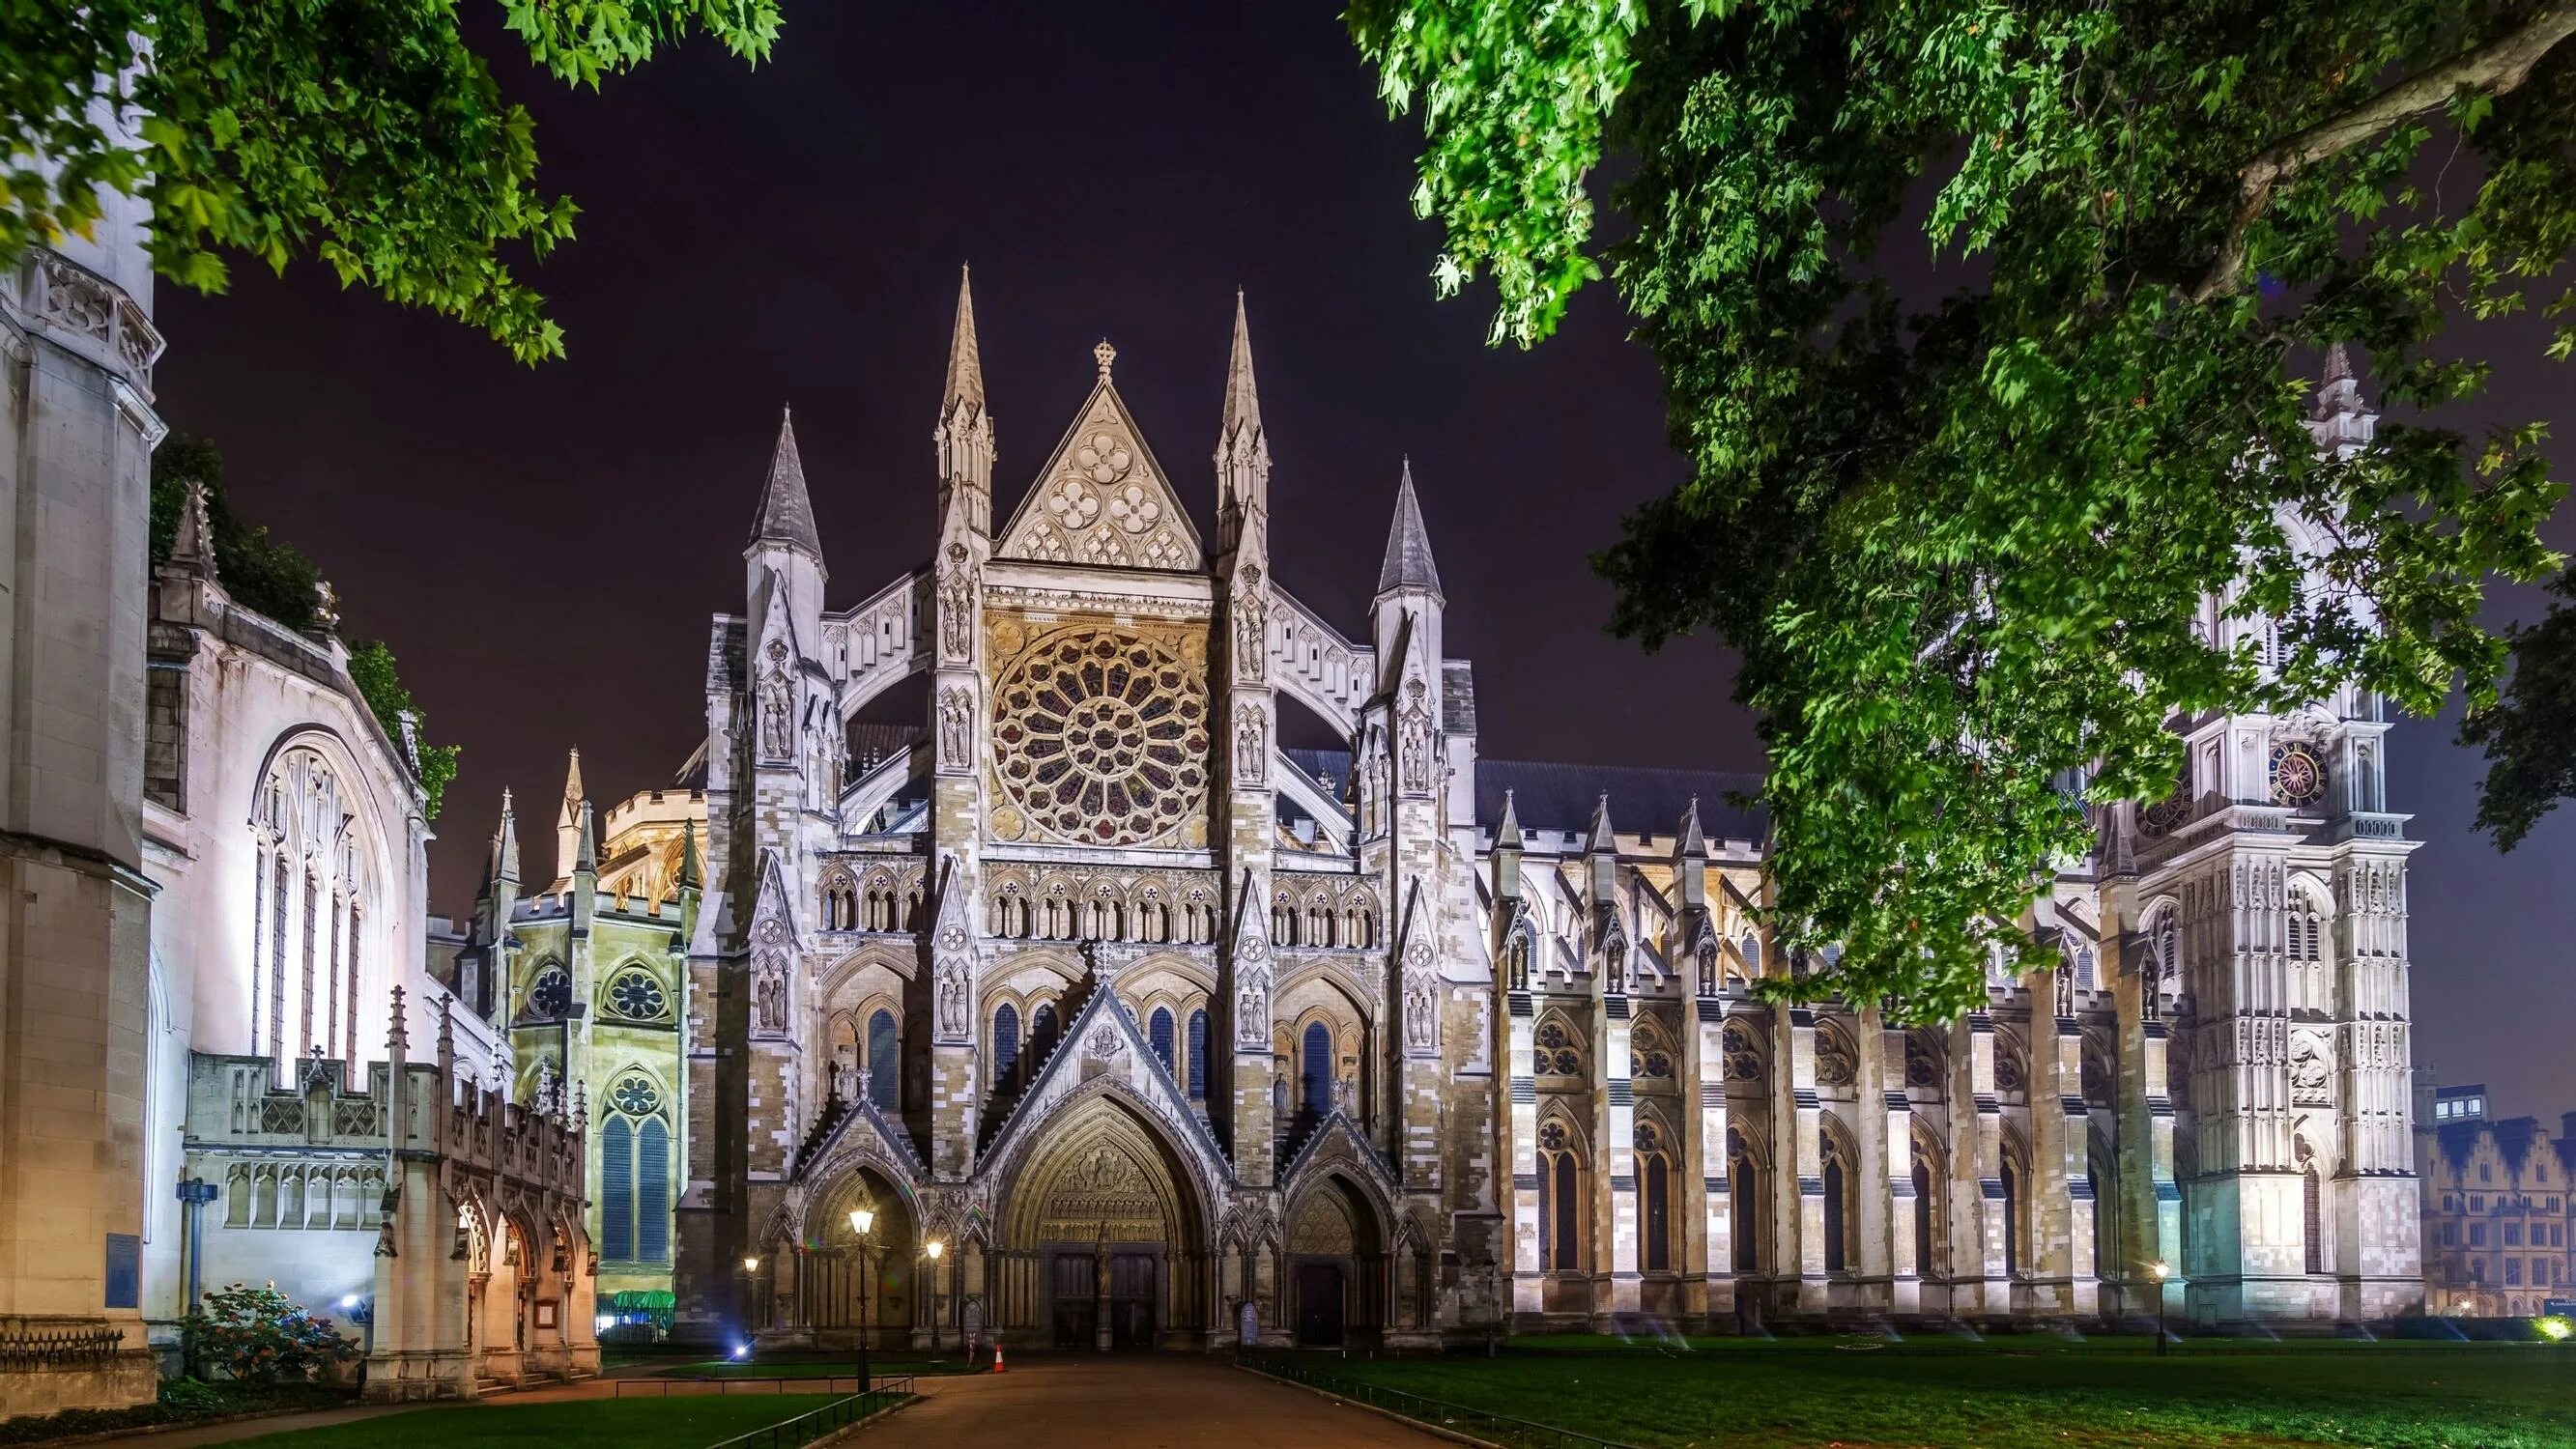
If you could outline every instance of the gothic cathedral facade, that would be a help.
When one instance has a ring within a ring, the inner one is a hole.
[[[1203,540],[1115,384],[1109,344],[1072,423],[1009,513],[996,511],[994,448],[969,295],[961,288],[936,439],[937,535],[926,567],[833,608],[802,462],[783,424],[745,554],[745,610],[715,617],[706,657],[707,743],[642,853],[658,883],[615,892],[657,987],[610,1015],[666,1019],[649,1077],[683,1160],[669,1186],[678,1333],[780,1342],[1212,1347],[1237,1341],[1425,1345],[1504,1330],[1659,1322],[1720,1329],[1768,1320],[2107,1320],[2169,1311],[2203,1325],[2391,1318],[2420,1304],[2416,1183],[2410,1157],[2404,816],[2387,812],[2379,704],[2352,692],[2287,717],[2187,719],[2191,768],[2168,801],[2103,812],[2097,851],[2068,866],[2025,923],[2060,964],[2025,977],[1998,965],[1985,1008],[1942,1027],[1903,1026],[1866,1003],[1771,1004],[1752,983],[1797,968],[1769,939],[1757,780],[1479,758],[1472,666],[1444,652],[1445,595],[1407,471],[1364,628],[1349,634],[1286,590],[1270,558],[1271,464],[1240,300],[1214,456],[1216,537]],[[2365,441],[2372,420],[2339,357],[2316,411],[2321,447]],[[589,1079],[606,1058],[569,1059],[562,1001],[520,1065]],[[918,727],[851,726],[872,700],[917,677],[928,698]],[[1281,710],[1312,714],[1342,747],[1286,748]],[[567,799],[566,846],[601,881],[584,802]],[[2212,641],[2261,640],[2213,605]]]

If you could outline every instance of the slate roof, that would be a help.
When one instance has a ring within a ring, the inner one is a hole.
[[[1379,594],[1406,587],[1424,588],[1434,593],[1442,592],[1410,472],[1409,458],[1404,465],[1395,511],[1383,557],[1378,589]]]
[[[1485,759],[1476,764],[1475,811],[1478,822],[1489,826],[1501,820],[1504,791],[1510,790],[1523,830],[1544,830],[1580,834],[1588,829],[1601,795],[1608,794],[1615,828],[1634,833],[1666,835],[1676,833],[1692,798],[1698,798],[1702,829],[1711,840],[1761,840],[1767,835],[1767,814],[1758,803],[1748,807],[1734,802],[1732,794],[1757,795],[1763,782],[1759,774],[1678,769]]]
[[[1703,833],[1713,842],[1729,839],[1760,841],[1767,835],[1767,815],[1758,803],[1748,808],[1732,801],[1732,794],[1758,795],[1763,777],[1748,773],[1485,759],[1476,763],[1475,820],[1488,830],[1500,825],[1504,792],[1510,789],[1523,830],[1557,831],[1579,836],[1587,830],[1601,794],[1608,793],[1615,827],[1633,833],[1663,836],[1676,833],[1692,798],[1697,797]],[[1306,775],[1329,783],[1336,796],[1345,796],[1352,773],[1352,754],[1345,750],[1289,748],[1283,751]]]
[[[806,550],[819,561],[821,549],[804,474],[789,419],[783,416],[771,467],[764,489],[752,537],[753,544],[777,543]]]

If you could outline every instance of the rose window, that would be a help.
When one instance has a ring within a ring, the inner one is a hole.
[[[1074,630],[1042,640],[1008,668],[996,689],[994,737],[999,784],[1035,825],[1053,836],[1098,845],[1140,845],[1176,837],[1204,805],[1210,744],[1203,682],[1165,645],[1136,634],[1114,630]]]
[[[620,1112],[637,1117],[650,1116],[659,1110],[659,1095],[650,1080],[638,1074],[629,1074],[615,1083],[610,1092],[610,1105]]]
[[[530,990],[527,1001],[529,1018],[537,1020],[560,1020],[568,1013],[571,996],[571,984],[568,975],[561,968],[549,965],[539,972]]]
[[[2149,836],[2163,836],[2188,821],[2195,803],[2191,795],[2189,774],[2187,770],[2176,782],[2173,788],[2165,797],[2142,808],[2139,815],[2140,829]]]
[[[642,970],[627,970],[613,979],[609,988],[609,1002],[617,1014],[630,1020],[647,1021],[659,1020],[666,1012],[666,996],[660,984]]]

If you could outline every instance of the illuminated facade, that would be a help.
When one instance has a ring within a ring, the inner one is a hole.
[[[970,298],[961,290],[935,444],[938,525],[925,566],[832,608],[802,458],[782,424],[745,555],[745,607],[716,617],[705,654],[708,735],[651,835],[612,831],[601,863],[571,791],[557,904],[495,910],[513,945],[486,978],[528,1092],[554,1072],[583,1085],[599,1135],[604,1083],[642,1075],[680,1138],[672,1275],[682,1335],[952,1343],[966,1332],[1035,1344],[1432,1343],[1491,1330],[1658,1321],[1722,1330],[1760,1320],[2134,1320],[2164,1295],[2178,1322],[2322,1324],[2409,1312],[2422,1298],[2408,1075],[2403,816],[2387,813],[2379,706],[2350,691],[2288,716],[2185,719],[2191,771],[2166,802],[2103,812],[2097,851],[2072,864],[2025,923],[2060,965],[1992,979],[1987,1007],[1943,1028],[1901,1028],[1868,1004],[1770,1005],[1750,985],[1791,970],[1755,917],[1766,890],[1756,779],[1480,759],[1474,667],[1443,650],[1446,595],[1408,472],[1397,485],[1376,598],[1350,633],[1287,590],[1270,556],[1271,460],[1240,308],[1214,453],[1216,535],[1201,537],[1097,348],[1090,391],[1020,497],[1002,511]],[[676,1016],[652,1035],[598,1046],[627,966],[648,972]],[[2339,357],[2318,399],[2320,446],[2364,441],[2372,421]],[[925,697],[912,723],[867,717],[907,681]],[[2213,641],[2233,647],[2256,628],[2211,609]],[[617,861],[646,862],[659,884],[622,885]]]

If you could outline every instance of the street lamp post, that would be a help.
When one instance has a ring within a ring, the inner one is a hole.
[[[931,1263],[929,1278],[932,1345],[934,1351],[942,1347],[942,1328],[940,1299],[939,1262],[944,1251],[944,1241],[933,1237],[924,1246]]]
[[[2149,1271],[2155,1285],[2154,1289],[2156,1308],[2156,1355],[2160,1357],[2167,1355],[2167,1335],[2165,1321],[2166,1312],[2164,1286],[2170,1271],[2169,1265],[2162,1259],[2149,1264]]]
[[[859,1392],[864,1395],[870,1388],[868,1285],[869,1272],[867,1252],[868,1237],[873,1223],[874,1214],[870,1208],[863,1206],[850,1211],[848,1218],[858,1244],[860,1323],[858,1333],[858,1366]]]
[[[760,1314],[760,1288],[757,1275],[761,1259],[756,1255],[745,1255],[740,1262],[744,1276],[743,1325],[747,1346],[750,1339],[757,1331]]]

